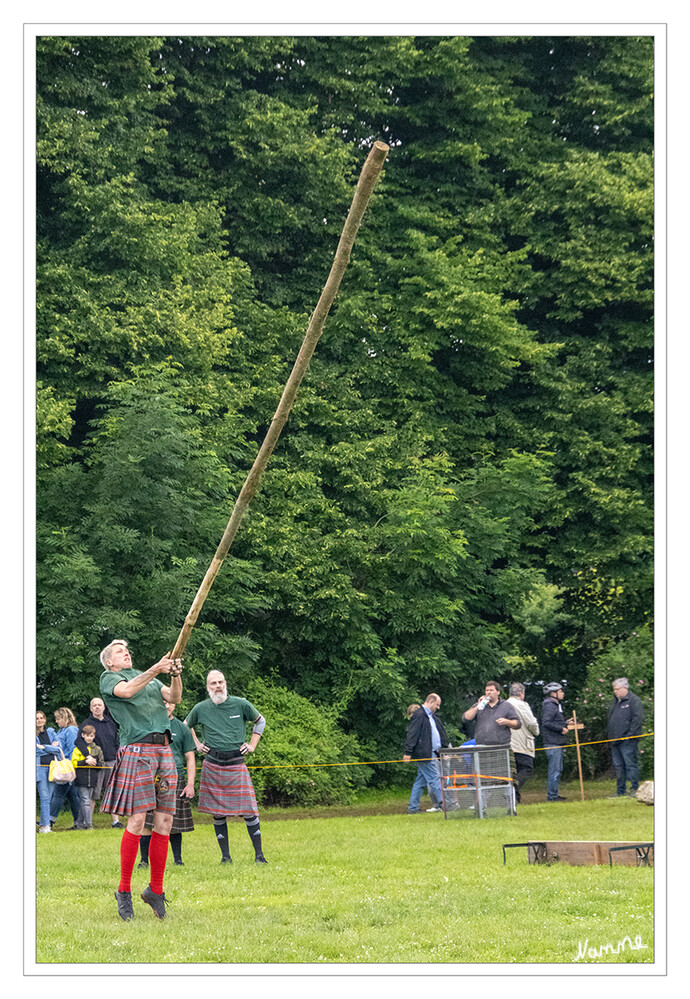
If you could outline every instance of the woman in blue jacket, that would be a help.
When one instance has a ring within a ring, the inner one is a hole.
[[[51,833],[50,818],[51,786],[48,779],[50,761],[60,755],[60,746],[54,729],[46,728],[47,722],[46,715],[41,711],[36,711],[36,783],[40,806],[39,833]]]
[[[74,780],[70,783],[53,783],[50,806],[50,821],[51,825],[56,821],[67,798],[73,814],[73,824],[72,829],[80,828],[80,800]],[[61,707],[56,710],[54,714],[55,720],[58,725],[57,740],[67,760],[71,760],[78,732],[76,720],[73,713],[69,708]]]

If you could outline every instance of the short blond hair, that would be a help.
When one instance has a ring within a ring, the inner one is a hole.
[[[128,644],[126,640],[119,640],[117,639],[110,642],[100,653],[100,661],[105,670],[110,670],[106,662],[115,646],[121,645],[127,648]]]

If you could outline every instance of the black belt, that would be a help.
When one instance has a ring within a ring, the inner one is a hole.
[[[228,765],[239,762],[244,761],[244,756],[236,751],[224,751],[212,748],[210,748],[207,757],[212,763],[219,765]]]
[[[135,743],[169,745],[169,737],[167,732],[163,733],[151,733],[143,737],[137,739]]]

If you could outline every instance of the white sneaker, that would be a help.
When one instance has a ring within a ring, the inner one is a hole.
[[[428,812],[438,812],[443,811],[441,807],[434,806],[425,810]]]
[[[52,832],[50,825],[46,826],[40,826],[38,832],[43,834],[44,833],[48,833]]]

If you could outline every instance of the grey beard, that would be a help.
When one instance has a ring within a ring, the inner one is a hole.
[[[227,698],[227,692],[225,693],[209,693],[209,696],[213,703],[217,705],[222,704]]]

